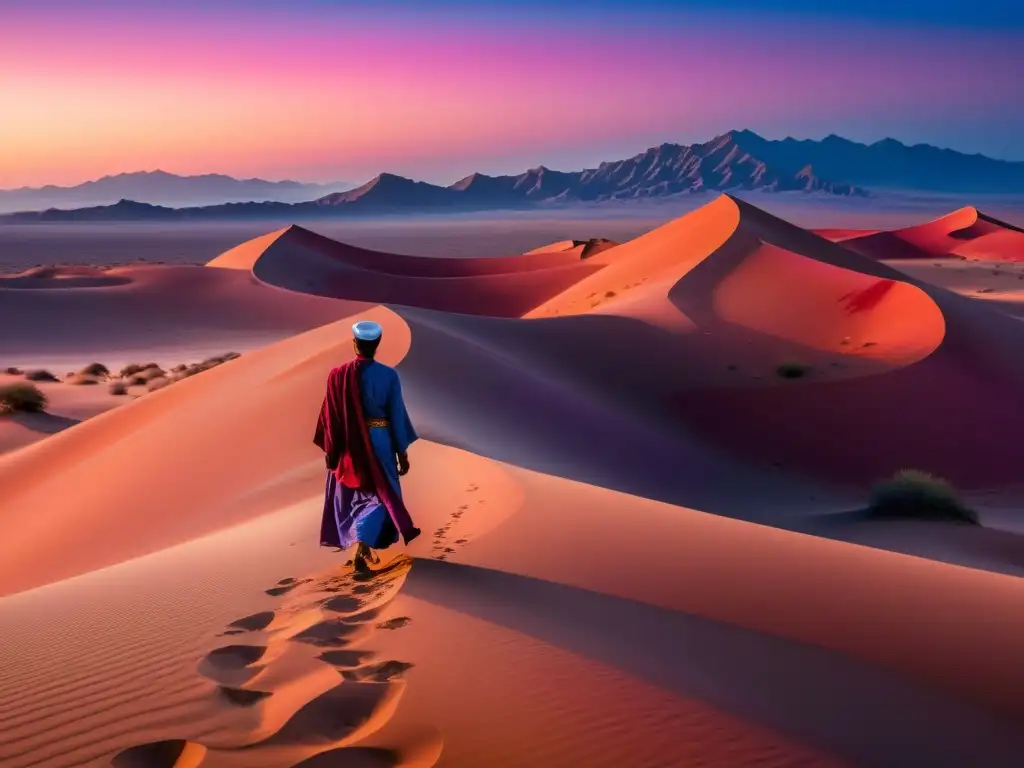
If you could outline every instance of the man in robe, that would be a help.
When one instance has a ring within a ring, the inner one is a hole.
[[[352,326],[355,358],[330,372],[313,442],[324,451],[327,469],[325,496],[321,533],[321,545],[346,549],[356,544],[353,564],[357,572],[368,572],[370,563],[379,561],[373,551],[396,544],[400,535],[407,545],[420,534],[403,502],[399,477],[409,472],[408,447],[418,437],[406,410],[397,371],[373,359],[382,338],[382,327],[373,321],[359,321]]]

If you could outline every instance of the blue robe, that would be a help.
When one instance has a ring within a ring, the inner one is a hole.
[[[376,427],[369,429],[370,439],[385,476],[401,498],[401,488],[397,464],[397,454],[406,452],[408,448],[418,437],[404,404],[398,373],[392,367],[371,360],[363,366],[359,373],[360,394],[365,419],[388,419],[390,424],[388,428]],[[374,549],[386,548],[398,541],[399,533],[386,508],[376,494],[351,489],[338,482],[333,471],[327,470],[324,513],[321,535],[321,544],[346,549],[359,541]]]

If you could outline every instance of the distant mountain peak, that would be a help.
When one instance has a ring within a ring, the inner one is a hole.
[[[54,208],[63,209],[117,205],[121,199],[177,208],[195,206],[250,202],[301,202],[313,200],[327,193],[349,188],[350,184],[307,184],[291,181],[268,181],[260,179],[237,179],[223,174],[179,175],[161,169],[133,171],[104,176],[75,186],[63,187],[52,185],[43,187],[0,190],[0,213]]]
[[[358,188],[319,194],[290,202],[275,201],[271,194],[282,194],[281,182],[245,181],[220,176],[178,177],[159,170],[109,177],[76,188],[31,190],[44,205],[31,205],[31,210],[58,209],[7,217],[20,221],[107,220],[334,215],[348,213],[513,208],[544,204],[660,198],[708,192],[802,192],[839,196],[866,195],[869,188],[956,192],[1024,192],[1024,162],[1006,162],[924,145],[908,146],[892,138],[866,145],[831,134],[822,140],[799,139],[769,140],[746,128],[725,132],[707,142],[687,145],[664,142],[625,159],[602,162],[596,167],[573,172],[555,171],[542,164],[515,175],[495,176],[474,172],[445,188],[392,173],[381,173]],[[165,201],[168,194],[180,194],[181,185],[192,191],[198,183],[210,194],[229,197],[221,204],[179,206]],[[11,207],[4,194],[18,201],[23,189],[0,194],[0,210]],[[288,195],[306,195],[314,187],[300,185]],[[231,198],[257,189],[248,203]],[[54,199],[65,201],[70,191],[78,204],[54,204]],[[101,204],[91,203],[101,194],[106,197]],[[160,188],[162,196],[153,194],[154,184]]]

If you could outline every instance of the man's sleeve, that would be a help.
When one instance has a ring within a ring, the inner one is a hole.
[[[396,372],[393,378],[389,395],[389,419],[397,453],[405,453],[409,447],[418,437],[407,411],[404,401],[399,377]]]

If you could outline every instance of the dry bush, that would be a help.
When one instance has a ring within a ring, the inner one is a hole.
[[[46,370],[39,369],[30,371],[25,374],[25,378],[29,381],[38,382],[56,382],[60,380],[52,373]]]
[[[8,367],[3,371],[7,375],[14,376],[18,376],[23,374],[22,370],[16,367]]]
[[[122,380],[115,380],[110,383],[109,388],[109,392],[111,395],[120,396],[127,394],[127,384]]]
[[[151,369],[158,369],[161,367],[155,363],[138,364],[132,363],[122,368],[119,375],[123,378],[129,378],[144,371]]]
[[[147,366],[131,376],[131,380],[134,385],[146,385],[151,381],[160,378],[164,378],[166,375],[164,371],[157,366]]]
[[[84,386],[95,385],[99,383],[97,377],[81,374],[71,374],[65,381],[65,383],[71,385]]]
[[[150,380],[147,385],[147,390],[150,392],[156,391],[165,387],[171,383],[170,379],[163,377],[158,377]]]
[[[199,365],[209,368],[240,357],[240,354],[236,352],[228,352],[220,355],[211,357],[204,360]]]
[[[0,413],[27,412],[40,412],[45,409],[47,402],[45,394],[32,384],[24,382],[11,383],[13,384],[0,385]]]
[[[135,363],[124,366],[119,373],[122,378],[129,378],[143,370],[143,366]]]
[[[104,365],[100,363],[95,362],[90,364],[78,372],[81,376],[89,376],[99,378],[107,377],[110,373],[109,369]]]
[[[948,520],[979,525],[977,513],[965,503],[947,481],[920,470],[901,470],[890,479],[877,484],[872,490],[868,510],[871,516],[881,518],[910,518],[936,520]]]

